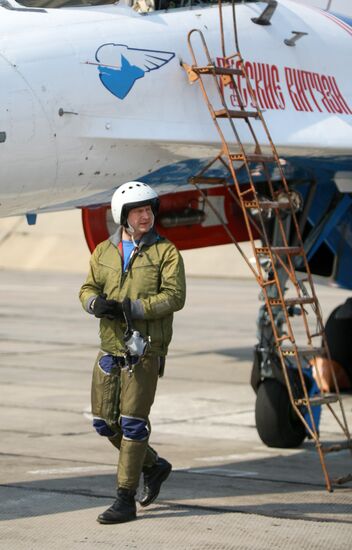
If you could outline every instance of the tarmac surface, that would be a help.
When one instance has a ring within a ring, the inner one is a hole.
[[[114,500],[117,451],[91,429],[89,400],[91,371],[98,346],[97,321],[82,310],[76,295],[85,276],[77,273],[32,272],[4,270],[0,272],[0,366],[1,372],[0,477],[0,550],[150,549],[198,549],[203,550],[308,548],[313,549],[352,549],[352,484],[338,488],[332,493],[326,492],[319,460],[313,444],[307,440],[300,448],[288,450],[267,448],[259,439],[254,422],[255,396],[249,384],[258,303],[256,283],[249,280],[189,278],[187,306],[175,316],[174,334],[164,378],[160,380],[152,415],[151,445],[173,463],[173,472],[163,485],[158,500],[146,509],[138,509],[138,521],[120,525],[105,526],[97,523],[95,517]],[[347,292],[318,285],[317,290],[325,316],[348,296]],[[352,472],[351,453],[344,451],[328,457],[329,472],[342,475]],[[321,438],[332,442],[338,439],[338,426],[325,412],[321,424]],[[345,395],[344,404],[350,427],[352,423],[352,395]]]

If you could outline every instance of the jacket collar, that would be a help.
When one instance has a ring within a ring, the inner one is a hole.
[[[149,246],[153,244],[158,241],[160,237],[153,227],[150,231],[143,236],[139,243],[139,248],[142,248],[144,246]],[[118,247],[119,244],[122,240],[122,226],[119,226],[115,233],[109,237],[110,242],[115,246]]]

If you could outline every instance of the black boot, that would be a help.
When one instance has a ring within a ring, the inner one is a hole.
[[[151,467],[147,468],[143,468],[144,480],[144,489],[139,502],[142,507],[145,507],[151,504],[157,498],[162,484],[167,478],[172,470],[172,466],[169,462],[162,458],[158,457],[156,463]]]
[[[135,491],[125,489],[121,488],[118,488],[117,493],[117,497],[114,503],[108,509],[98,516],[97,521],[103,524],[109,524],[122,523],[130,521],[136,519],[136,514]]]

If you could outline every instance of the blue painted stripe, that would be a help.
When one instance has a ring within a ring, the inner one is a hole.
[[[339,19],[343,22],[350,26],[352,30],[352,18],[347,16],[348,15],[344,15],[334,12],[328,12],[330,13],[336,17],[338,19]]]

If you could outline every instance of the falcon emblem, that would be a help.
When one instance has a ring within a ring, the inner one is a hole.
[[[148,73],[158,69],[165,65],[175,57],[175,53],[171,52],[131,48],[123,44],[108,43],[99,47],[95,55],[98,67],[100,80],[107,90],[120,99],[124,99],[133,87],[136,80],[143,78]]]

